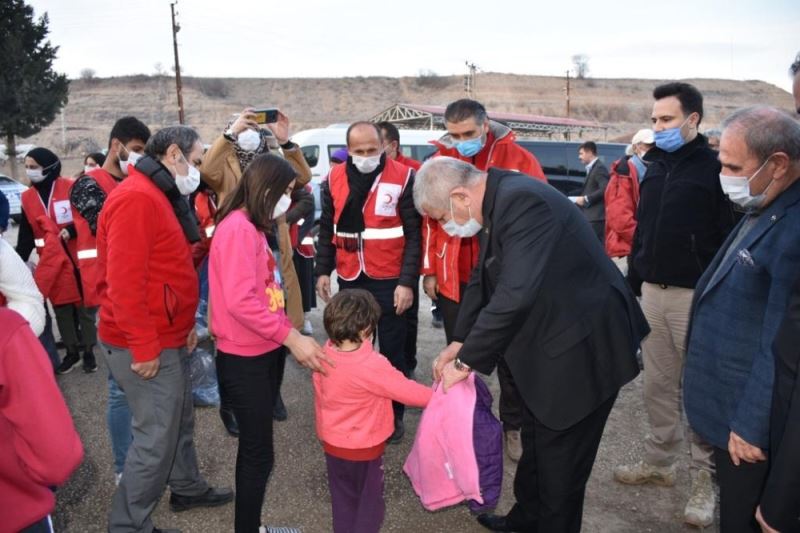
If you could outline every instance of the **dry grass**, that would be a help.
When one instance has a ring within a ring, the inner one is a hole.
[[[368,118],[397,102],[444,105],[463,96],[463,77],[426,73],[420,76],[399,78],[378,77],[263,79],[236,78],[218,79],[189,78],[185,80],[184,95],[187,122],[197,128],[205,142],[211,142],[223,130],[231,116],[246,106],[278,106],[291,117],[294,131]],[[64,157],[66,174],[76,172],[81,166],[82,155],[97,146],[104,147],[111,127],[116,119],[125,115],[135,115],[154,129],[177,122],[178,116],[174,82],[171,77],[138,75],[125,77],[73,81],[64,120],[66,143],[64,147],[60,118],[33,138],[20,141],[50,147]],[[571,108],[573,117],[597,120],[609,125],[608,139],[627,138],[638,129],[648,125],[652,90],[661,80],[608,79],[588,79],[571,81]],[[564,78],[493,73],[482,73],[476,79],[476,96],[489,110],[565,116]],[[691,80],[705,95],[706,116],[704,126],[713,127],[735,108],[758,103],[774,105],[792,111],[791,94],[764,82],[697,79]]]

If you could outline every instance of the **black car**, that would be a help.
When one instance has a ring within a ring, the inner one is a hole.
[[[585,165],[578,159],[578,150],[582,143],[577,141],[518,140],[517,143],[535,155],[542,167],[550,184],[568,196],[575,196],[581,192],[586,176]],[[615,161],[625,155],[626,144],[616,143],[597,143],[598,151],[598,158],[608,167]]]

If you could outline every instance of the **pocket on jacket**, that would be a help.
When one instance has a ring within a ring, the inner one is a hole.
[[[173,325],[174,320],[177,315],[178,309],[178,299],[175,292],[168,284],[164,284],[163,291],[163,302],[166,316],[170,325]]]
[[[587,319],[581,318],[566,328],[544,341],[542,345],[542,349],[548,357],[554,358],[564,353],[587,337],[591,333],[592,329],[591,323]]]

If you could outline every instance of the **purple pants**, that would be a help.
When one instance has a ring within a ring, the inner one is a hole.
[[[368,461],[351,461],[335,457],[325,453],[329,486],[331,496],[334,533],[379,533],[385,514],[383,457]]]

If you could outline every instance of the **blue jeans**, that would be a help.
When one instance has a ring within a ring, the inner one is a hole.
[[[108,380],[109,396],[108,400],[107,421],[111,441],[114,460],[114,470],[117,475],[123,472],[126,457],[132,440],[131,419],[131,414],[125,394],[111,374],[109,373]]]

